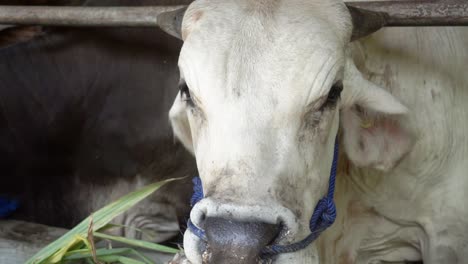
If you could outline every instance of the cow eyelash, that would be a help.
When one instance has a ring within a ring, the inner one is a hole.
[[[194,106],[194,103],[191,96],[189,88],[185,81],[183,81],[179,84],[179,88],[181,95],[181,97],[184,102],[187,102],[188,105],[193,106]]]
[[[343,89],[343,85],[341,81],[338,81],[332,86],[325,102],[320,108],[322,110],[328,107],[335,106],[339,99],[342,91]]]

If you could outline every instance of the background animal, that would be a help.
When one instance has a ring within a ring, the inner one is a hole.
[[[152,182],[174,177],[190,177],[169,185],[118,219],[117,223],[151,230],[154,234],[153,241],[164,241],[180,233],[179,222],[184,226],[188,213],[189,197],[191,193],[190,178],[197,173],[193,157],[174,140],[167,115],[173,99],[177,92],[179,78],[176,64],[181,42],[156,29],[112,28],[92,28],[80,29],[46,28],[35,27],[35,31],[26,37],[23,33],[32,31],[26,28],[9,28],[0,32],[0,60],[0,167],[1,175],[0,194],[16,197],[20,200],[20,208],[11,218],[54,226],[70,228],[92,212],[121,196],[129,192]],[[87,1],[87,5],[144,5],[169,4],[175,1]],[[122,229],[123,235],[141,238],[141,234],[131,229]],[[63,1],[29,1],[25,4],[63,4]],[[11,1],[2,1],[0,4],[18,4]]]

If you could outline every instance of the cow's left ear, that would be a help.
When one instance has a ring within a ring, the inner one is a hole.
[[[187,149],[193,154],[194,153],[193,148],[192,137],[188,118],[185,105],[180,96],[180,92],[179,92],[169,112],[169,119],[175,136],[184,146]]]
[[[356,165],[362,167],[372,167],[380,170],[387,171],[393,168],[404,155],[411,149],[413,140],[408,130],[403,127],[401,121],[408,109],[393,96],[385,90],[364,78],[359,71],[350,57],[346,63],[343,81],[343,91],[341,105],[341,124],[343,132],[343,142],[345,151],[349,159]]]

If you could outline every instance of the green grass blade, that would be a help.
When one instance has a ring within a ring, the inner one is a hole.
[[[132,254],[138,257],[142,260],[147,264],[155,264],[154,262],[142,254],[135,250],[131,248],[117,248],[115,249],[97,249],[96,251],[96,255],[98,259],[102,257],[111,256],[125,255]],[[63,261],[69,261],[74,260],[87,259],[92,258],[92,254],[89,250],[85,249],[86,250],[77,250],[69,252],[64,256]]]
[[[152,184],[142,188],[140,190],[127,194],[116,201],[104,207],[93,214],[93,231],[97,230],[109,223],[113,219],[139,202],[151,194],[165,184],[172,181],[176,180],[178,179],[170,179],[168,180]],[[90,221],[90,217],[87,217],[78,225],[58,239],[41,250],[26,262],[26,264],[41,264],[46,261],[50,264],[51,262],[47,260],[65,246],[68,245],[74,241],[77,235],[87,236],[87,232]]]
[[[138,261],[127,257],[119,256],[105,256],[98,259],[101,261],[108,262],[110,263],[119,262],[123,264],[145,264],[144,262]]]
[[[90,245],[86,238],[83,235],[77,234],[72,238],[74,239],[70,240],[68,244],[64,244],[64,246],[62,247],[55,253],[47,259],[48,264],[49,263],[59,263],[65,253],[69,251],[74,250],[77,248],[85,248],[89,249]]]
[[[82,249],[78,250],[72,251],[66,253],[63,259],[64,260],[73,260],[87,258],[92,257],[91,253],[89,249]],[[129,253],[129,249],[125,248],[117,248],[115,249],[97,249],[96,252],[96,256],[101,257],[101,256],[114,255],[120,255]]]
[[[164,253],[168,253],[173,254],[179,253],[179,251],[180,250],[169,247],[149,242],[140,240],[129,239],[127,238],[114,236],[101,233],[95,231],[94,236],[98,238],[107,239],[127,244],[128,245],[147,249]]]
[[[107,224],[98,231],[107,231],[116,228],[122,228],[126,229],[135,230],[142,233],[147,232],[147,230],[138,228],[132,226],[124,225],[110,223],[108,224]]]

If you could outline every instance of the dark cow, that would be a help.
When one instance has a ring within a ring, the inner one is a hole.
[[[116,198],[145,184],[173,177],[192,176],[196,174],[196,168],[193,158],[174,139],[168,118],[169,109],[177,92],[179,76],[176,64],[181,42],[157,29],[132,29],[128,28],[110,29],[95,28],[79,29],[55,29],[47,29],[47,34],[38,34],[33,40],[0,49],[0,168],[2,172],[0,194],[18,197],[21,205],[12,218],[56,226],[70,228],[92,212]],[[177,221],[184,222],[189,211],[190,178],[165,187],[155,195],[121,217],[118,223],[151,229],[157,232],[156,241],[164,240],[179,233]],[[136,5],[135,1],[95,1],[87,4],[96,5]],[[137,1],[141,4],[168,4],[168,1]],[[133,237],[139,235],[128,230],[124,235]]]

